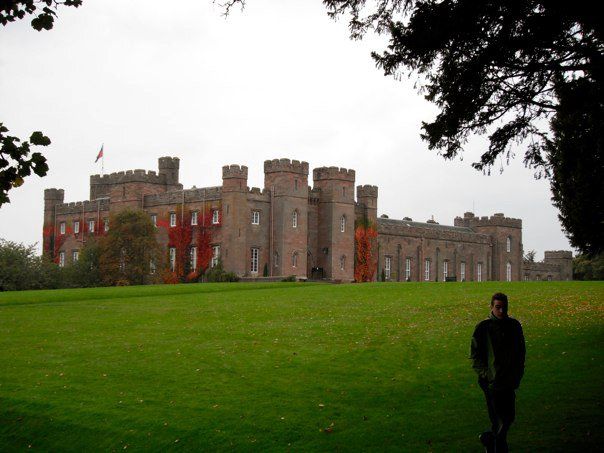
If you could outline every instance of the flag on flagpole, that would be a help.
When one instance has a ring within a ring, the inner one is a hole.
[[[103,151],[104,143],[101,147],[101,148],[96,158],[95,163],[99,161],[98,160],[102,158],[103,156]]]

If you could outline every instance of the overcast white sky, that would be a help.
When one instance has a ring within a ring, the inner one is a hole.
[[[551,194],[546,180],[534,180],[532,171],[524,168],[520,155],[500,175],[498,168],[488,177],[470,167],[486,144],[483,138],[469,144],[463,160],[446,161],[428,149],[419,137],[421,120],[432,120],[436,110],[415,91],[411,82],[385,77],[374,65],[369,51],[383,48],[379,39],[369,39],[359,42],[349,40],[346,23],[329,20],[320,0],[249,0],[245,12],[235,11],[226,20],[212,0],[85,0],[81,8],[61,8],[53,31],[37,32],[29,26],[29,19],[0,28],[0,119],[14,135],[24,138],[41,129],[53,142],[45,151],[51,169],[45,178],[29,177],[23,186],[10,192],[11,203],[0,208],[0,238],[27,243],[41,242],[44,187],[64,188],[66,201],[84,200],[89,195],[89,174],[100,173],[100,165],[93,162],[102,142],[105,147],[105,172],[139,168],[156,169],[158,156],[169,155],[181,158],[181,181],[187,188],[221,184],[221,165],[236,163],[249,166],[249,186],[263,186],[263,160],[284,157],[308,161],[311,168],[326,165],[356,169],[357,183],[379,185],[379,213],[395,218],[406,216],[422,222],[433,216],[439,223],[452,224],[454,217],[474,208],[477,215],[491,215],[496,212],[523,219],[524,250],[535,249],[540,260],[544,250],[570,249],[550,201]]]

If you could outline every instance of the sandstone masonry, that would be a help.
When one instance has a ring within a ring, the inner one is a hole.
[[[90,177],[90,201],[64,203],[64,189],[46,189],[44,193],[44,229],[43,244],[45,253],[56,254],[61,266],[78,259],[78,253],[92,233],[108,230],[110,215],[125,208],[145,210],[158,226],[158,240],[168,249],[168,232],[175,214],[187,215],[185,222],[210,222],[219,226],[211,238],[215,260],[221,259],[224,269],[242,276],[256,277],[266,274],[271,277],[295,275],[299,279],[315,278],[342,281],[353,281],[355,260],[355,225],[362,221],[375,227],[378,234],[374,247],[377,270],[375,278],[383,277],[390,281],[471,281],[572,280],[572,253],[568,251],[546,251],[543,263],[523,263],[522,220],[506,217],[501,213],[479,218],[470,212],[455,218],[452,226],[439,224],[433,220],[418,222],[408,218],[397,220],[377,215],[378,187],[371,185],[355,186],[355,170],[336,167],[316,167],[312,173],[312,188],[309,184],[309,163],[295,160],[277,159],[264,161],[264,188],[247,187],[248,167],[239,165],[227,165],[222,168],[222,186],[186,189],[179,182],[179,158],[160,157],[157,171],[134,170]]]

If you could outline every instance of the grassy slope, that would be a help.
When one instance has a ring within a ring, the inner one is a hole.
[[[216,284],[47,291],[0,294],[0,450],[24,449],[30,445],[45,450],[189,449],[328,450],[480,451],[476,435],[488,425],[483,400],[467,358],[469,341],[475,323],[487,316],[489,295],[501,289],[511,297],[511,314],[523,322],[528,347],[527,370],[517,398],[517,420],[509,437],[513,451],[590,451],[603,444],[604,283],[539,283],[372,284],[335,286],[304,284]]]

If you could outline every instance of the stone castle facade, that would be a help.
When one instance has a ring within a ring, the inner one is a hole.
[[[523,263],[522,220],[498,214],[488,217],[478,217],[468,212],[454,219],[454,225],[441,225],[434,221],[416,222],[409,218],[397,220],[378,215],[378,186],[357,185],[355,198],[355,171],[336,167],[315,168],[312,173],[312,188],[309,184],[309,164],[284,158],[264,161],[264,188],[248,188],[248,170],[246,166],[232,165],[222,167],[222,186],[185,189],[179,181],[179,158],[160,157],[157,171],[134,170],[90,177],[90,201],[64,203],[64,189],[46,189],[44,193],[44,251],[54,255],[60,266],[77,260],[88,235],[109,230],[109,215],[126,208],[145,210],[158,227],[158,239],[166,249],[172,267],[176,251],[169,247],[169,229],[175,226],[177,215],[188,216],[180,220],[196,225],[207,221],[216,226],[212,239],[213,264],[220,260],[225,270],[249,277],[268,275],[273,277],[294,275],[300,279],[317,278],[346,282],[354,280],[355,256],[355,223],[372,224],[378,233],[373,246],[375,277],[393,281],[469,281],[572,280],[572,254],[568,251],[547,251],[544,263]]]

